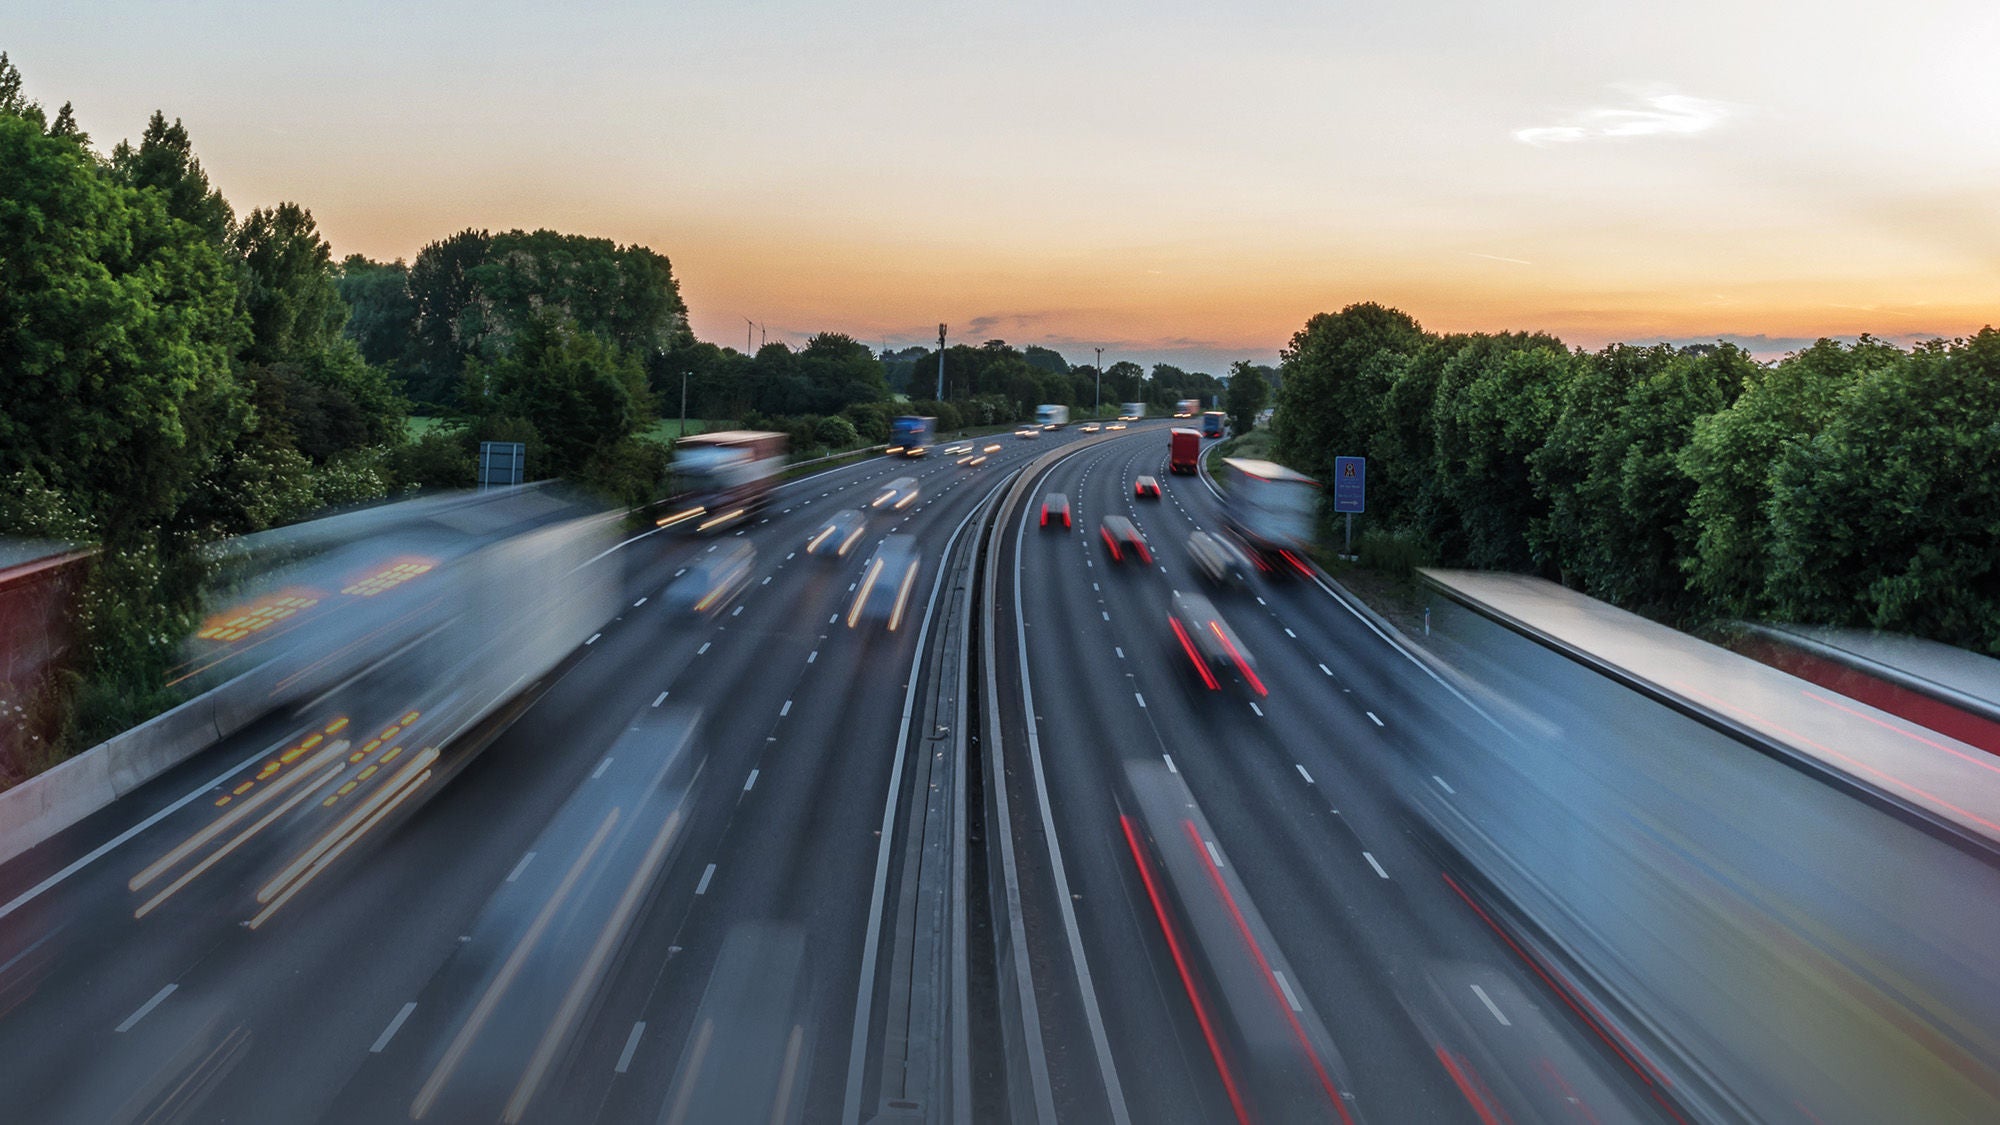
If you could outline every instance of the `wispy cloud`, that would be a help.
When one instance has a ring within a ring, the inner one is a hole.
[[[1469,256],[1482,259],[1525,266],[1533,265],[1533,261],[1479,252],[1467,252]]]
[[[1633,100],[1624,105],[1594,107],[1580,111],[1559,124],[1528,127],[1514,130],[1513,139],[1540,148],[1588,141],[1660,136],[1691,136],[1708,132],[1738,113],[1736,107],[1720,101],[1674,92],[1631,94]]]

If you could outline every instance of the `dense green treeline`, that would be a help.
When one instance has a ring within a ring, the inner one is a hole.
[[[1741,617],[1882,628],[2000,655],[2000,334],[1989,328],[1969,340],[1935,341],[1909,351],[1866,337],[1851,345],[1825,339],[1776,363],[1760,363],[1732,345],[1609,347],[1592,354],[1537,333],[1431,334],[1399,310],[1361,304],[1312,318],[1287,347],[1273,426],[1277,456],[1324,480],[1336,455],[1369,456],[1370,488],[1363,556],[1539,574],[1629,608],[1684,626]]]

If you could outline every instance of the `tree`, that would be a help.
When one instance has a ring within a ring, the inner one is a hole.
[[[1024,361],[1030,366],[1045,371],[1061,374],[1068,374],[1071,370],[1069,363],[1057,352],[1051,349],[1030,344],[1022,350],[1021,354]]]
[[[189,134],[178,118],[169,125],[161,111],[154,112],[137,148],[122,140],[113,150],[109,161],[114,176],[129,187],[160,192],[169,215],[192,225],[218,246],[225,244],[234,220],[233,211],[217,190],[213,189],[199,161],[195,158]]]
[[[230,358],[247,337],[228,268],[207,238],[170,217],[159,194],[127,189],[100,175],[93,160],[71,141],[48,137],[24,118],[0,114],[0,354],[8,358],[0,368],[0,477],[30,467],[88,511],[107,538],[118,542],[169,523],[200,477],[249,421],[246,397],[231,371]]]
[[[1225,401],[1233,431],[1237,434],[1248,434],[1255,426],[1256,415],[1263,408],[1271,389],[1267,379],[1248,361],[1238,361],[1233,364]]]
[[[1547,500],[1532,488],[1530,463],[1561,411],[1564,392],[1574,376],[1577,360],[1551,337],[1525,334],[1466,337],[1440,373],[1432,408],[1432,462],[1440,517],[1455,526],[1429,529],[1448,558],[1479,568],[1524,571],[1551,569],[1534,548],[1533,529],[1546,518]]]
[[[1272,428],[1276,458],[1318,479],[1330,479],[1334,456],[1360,454],[1380,425],[1379,405],[1403,359],[1419,351],[1426,339],[1415,319],[1400,311],[1369,303],[1349,306],[1337,314],[1317,314],[1295,335],[1282,356],[1284,382]]]
[[[255,209],[232,234],[229,243],[244,264],[241,298],[253,335],[242,357],[248,363],[271,363],[326,353],[340,340],[348,312],[334,279],[330,245],[320,237],[310,211],[295,203],[284,202],[271,209]]]
[[[467,402],[483,401],[482,415],[519,418],[530,424],[546,449],[546,460],[536,475],[577,476],[585,472],[652,420],[643,371],[637,361],[596,335],[555,314],[545,313],[526,322],[507,354],[489,364],[474,364],[469,370]]]
[[[1773,493],[1772,472],[1787,445],[1815,437],[1834,415],[1842,394],[1856,379],[1874,377],[1906,361],[1901,350],[1865,336],[1850,348],[1826,338],[1770,367],[1754,371],[1742,394],[1729,408],[1698,419],[1679,466],[1696,485],[1687,514],[1695,533],[1694,550],[1685,563],[1690,585],[1724,615],[1753,618],[1770,610],[1763,589],[1771,564],[1771,524],[1768,512]]]
[[[423,247],[411,265],[408,285],[414,312],[412,327],[412,364],[406,368],[406,393],[414,400],[441,406],[452,404],[466,360],[480,352],[486,328],[475,271],[485,262],[492,240],[488,232],[468,229]]]
[[[412,332],[417,310],[409,289],[409,268],[400,260],[389,263],[374,262],[356,253],[343,260],[334,276],[337,290],[350,311],[344,334],[357,345],[365,361],[397,372],[406,363],[413,344]]]
[[[1771,562],[1763,594],[1780,617],[1816,623],[1872,626],[2000,655],[2000,473],[2000,333],[1989,327],[1970,340],[1926,343],[1900,363],[1872,365],[1841,390],[1834,410],[1818,433],[1786,442],[1771,474]]]

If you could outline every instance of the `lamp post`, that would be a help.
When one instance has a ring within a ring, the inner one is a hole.
[[[685,368],[682,373],[681,384],[680,437],[684,438],[687,434],[686,426],[687,418],[687,387],[688,373]]]
[[[1101,415],[1101,383],[1103,370],[1102,365],[1102,346],[1095,349],[1097,359],[1096,368],[1096,403],[1093,414]]]
[[[938,327],[938,339],[939,343],[938,358],[937,400],[942,402],[944,390],[944,357],[947,325],[941,322]]]

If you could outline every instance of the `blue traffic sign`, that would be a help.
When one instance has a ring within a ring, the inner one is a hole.
[[[1335,460],[1334,499],[1334,511],[1338,513],[1359,513],[1365,511],[1365,495],[1366,461],[1365,457],[1337,456]]]

